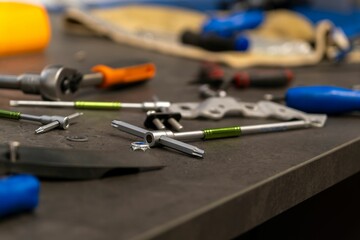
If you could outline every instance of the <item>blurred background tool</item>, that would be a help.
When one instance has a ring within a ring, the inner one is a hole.
[[[56,128],[67,129],[69,128],[70,124],[73,119],[82,115],[82,113],[75,113],[65,117],[61,116],[53,116],[43,115],[39,116],[35,115],[25,114],[18,112],[3,110],[0,109],[0,118],[4,118],[18,120],[23,120],[39,122],[40,123],[44,125],[35,130],[35,133],[39,134],[40,133],[44,133]]]
[[[68,101],[39,101],[17,100],[10,100],[10,106],[21,106],[44,107],[49,107],[70,108],[83,109],[106,110],[119,110],[123,108],[130,109],[153,110],[159,110],[162,108],[168,108],[172,103],[163,101],[149,102],[135,103],[113,102],[102,102],[80,101],[74,101],[76,102]]]
[[[101,88],[106,88],[122,84],[129,84],[150,79],[155,76],[155,65],[151,63],[147,63],[145,64],[120,68],[113,68],[103,65],[97,65],[92,68],[93,73],[83,75],[75,69],[68,68],[58,65],[54,65],[45,67],[40,74],[28,74],[26,73],[18,76],[6,75],[0,75],[0,88],[17,89],[21,89],[24,93],[35,94],[40,94],[43,99],[56,101],[63,100],[68,100],[72,99],[75,92],[81,87],[95,86]]]
[[[127,173],[137,173],[142,171],[162,169],[164,165],[160,163],[156,157],[150,154],[145,154],[141,152],[128,151],[128,153],[119,158],[113,157],[119,155],[119,151],[97,151],[73,149],[63,149],[36,147],[21,146],[19,142],[11,142],[10,144],[17,143],[16,147],[11,149],[12,153],[9,156],[9,147],[5,145],[0,145],[0,172],[16,174],[24,173],[28,174],[32,174],[38,177],[53,179],[84,180],[94,179],[109,176],[119,175]],[[2,192],[0,187],[0,203],[3,201]],[[23,186],[19,183],[18,187]],[[27,183],[24,180],[23,184]],[[18,181],[21,183],[20,178]]]
[[[81,87],[88,86],[96,86],[100,88],[106,88],[117,85],[122,84],[130,84],[150,79],[154,77],[156,72],[156,68],[154,64],[150,63],[146,63],[144,64],[138,65],[119,68],[113,68],[103,65],[95,65],[91,70],[95,73],[84,75],[82,81],[80,85]]]
[[[19,174],[21,175],[16,175],[0,178],[0,219],[6,216],[23,212],[30,211],[34,210],[38,205],[39,201],[40,183],[36,177],[29,175],[23,174]]]
[[[51,29],[46,9],[41,4],[37,3],[31,4],[24,1],[0,1],[0,56],[24,53],[38,51],[45,49],[50,41]]]
[[[246,88],[250,87],[261,88],[267,88],[284,87],[290,84],[294,77],[294,73],[288,69],[280,70],[250,71],[247,72],[245,71],[238,72],[233,76],[232,81],[235,87],[240,88]]]
[[[200,47],[206,50],[215,52],[219,52],[232,51],[253,53],[274,56],[298,55],[303,56],[309,54],[311,54],[312,50],[311,46],[307,42],[299,40],[289,40],[283,39],[267,38],[260,36],[240,34],[234,36],[228,37],[219,36],[215,34],[207,33],[199,33],[191,31],[184,31],[181,35],[180,39],[182,43]]]
[[[40,94],[43,99],[50,100],[60,100],[66,98],[71,94],[77,91],[78,86],[82,78],[82,74],[75,70],[76,69],[67,68],[57,65],[45,67],[40,74],[32,74],[26,73],[18,76],[6,75],[0,75],[0,88],[15,89],[21,89],[24,93],[33,94]]]
[[[206,92],[207,88],[212,88],[215,90],[225,90],[229,87],[231,83],[237,88],[246,88],[250,87],[261,88],[269,88],[282,87],[286,86],[290,84],[294,78],[294,73],[289,69],[256,70],[244,71],[240,71],[233,74],[230,81],[226,81],[225,78],[223,69],[218,64],[211,62],[205,62],[201,64],[201,65],[196,79],[190,83],[196,83],[205,84],[209,86],[201,86],[200,92]],[[216,96],[216,94],[211,94],[207,96]],[[219,96],[224,96],[227,94],[222,94]]]
[[[241,11],[237,12],[224,16],[225,15],[219,16],[212,16],[207,19],[204,23],[202,27],[202,33],[209,34],[214,34],[218,36],[224,37],[228,37],[235,36],[233,35],[242,31],[256,28],[261,25],[265,18],[264,12],[259,10],[252,10],[250,11]]]
[[[245,134],[250,134],[274,132],[313,127],[324,127],[327,118],[319,116],[318,118],[296,121],[290,121],[286,122],[265,124],[246,126],[239,126],[219,128],[207,129],[185,132],[174,132],[167,130],[162,130],[150,131],[122,121],[114,120],[112,121],[111,125],[119,130],[135,136],[143,138],[148,143],[150,147],[161,146],[165,146],[190,155],[194,157],[204,157],[205,151],[181,141],[184,140],[208,140],[232,137],[238,137]]]
[[[211,86],[212,87],[218,88],[219,87],[223,84],[224,80],[224,72],[222,68],[217,64],[213,62],[202,62],[199,70],[195,79],[189,83],[196,84],[207,84]]]
[[[285,100],[287,106],[306,112],[312,113],[335,114],[348,113],[346,112],[359,111],[360,109],[360,91],[340,87],[330,86],[303,86],[299,87],[295,87],[288,89],[283,100]],[[273,95],[268,95],[264,97],[268,100],[277,100]]]

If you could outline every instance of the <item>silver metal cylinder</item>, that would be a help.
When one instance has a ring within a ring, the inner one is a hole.
[[[180,131],[184,128],[183,127],[177,120],[173,118],[169,118],[167,121],[171,126],[174,130],[179,131]]]
[[[166,127],[158,118],[154,118],[152,121],[153,124],[155,125],[156,129],[161,130],[167,129],[166,128]]]
[[[191,140],[200,139],[204,138],[204,132],[201,130],[197,130],[199,131],[193,131],[183,132],[173,133],[174,138],[178,140]]]
[[[73,107],[75,106],[75,102],[59,101],[30,101],[24,100],[26,101],[20,100],[11,100],[10,102],[10,106],[35,106],[54,107]]]
[[[295,129],[306,128],[311,126],[311,123],[306,121],[300,120],[302,121],[296,121],[279,123],[267,124],[262,124],[258,125],[248,126],[241,127],[241,134],[249,134],[260,133],[273,132],[290,130]]]
[[[101,73],[91,73],[83,75],[83,78],[80,83],[80,87],[85,87],[96,86],[101,84],[103,80],[103,74]]]
[[[149,145],[151,147],[156,146],[159,142],[160,137],[164,136],[168,136],[170,138],[174,138],[174,133],[168,130],[164,130],[164,131],[150,131],[145,134],[145,140]]]
[[[170,107],[171,103],[169,102],[159,101],[157,102],[146,102],[142,103],[142,106],[144,110],[154,110],[163,108],[167,108]]]

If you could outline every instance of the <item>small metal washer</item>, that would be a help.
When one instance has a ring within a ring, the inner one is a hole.
[[[132,142],[131,145],[132,150],[134,151],[138,150],[147,151],[145,150],[150,149],[150,146],[145,142]]]
[[[66,139],[70,141],[77,142],[86,142],[88,141],[88,137],[84,136],[67,136]]]

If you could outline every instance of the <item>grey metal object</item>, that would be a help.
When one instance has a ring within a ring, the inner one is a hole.
[[[166,130],[149,131],[122,121],[113,120],[111,124],[112,126],[130,134],[143,138],[146,143],[151,147],[154,147],[160,145],[166,146],[187,154],[198,157],[204,157],[205,151],[194,146],[178,140],[203,140],[230,137],[236,137],[245,134],[265,133],[283,131],[313,127],[324,127],[325,121],[320,123],[316,121],[315,122],[302,120],[277,123],[255,125],[251,126],[246,126],[240,127],[240,126],[193,131],[187,132],[179,132],[179,133]]]
[[[54,65],[45,67],[40,74],[23,74],[18,76],[6,75],[0,75],[0,88],[17,89],[21,89],[24,93],[35,94],[40,94],[43,99],[50,100],[63,100],[67,99],[76,91],[81,80],[82,76],[79,72],[73,69],[57,65]]]
[[[143,138],[146,143],[151,147],[162,145],[169,147],[188,154],[197,157],[203,157],[205,151],[189,144],[184,143],[180,141],[174,139],[174,135],[173,132],[167,130],[161,131],[162,130],[156,131],[150,131],[146,130],[125,122],[121,121],[113,120],[111,124],[114,127],[120,130],[135,136]]]
[[[101,104],[104,103],[108,103],[106,102],[99,102],[77,101],[43,101],[23,100],[10,100],[9,102],[10,106],[25,106],[48,107],[71,108],[77,108],[77,104],[80,102],[87,104],[89,108],[93,108],[95,107],[91,104],[98,104],[95,106],[99,109],[101,109]],[[132,109],[153,110],[157,110],[163,108],[168,108],[171,104],[170,102],[162,101],[158,101],[156,102],[152,102],[132,103],[128,103],[118,102],[121,106],[116,108],[114,107],[113,109],[125,108]],[[81,106],[81,108],[85,108],[87,107]]]
[[[167,119],[167,123],[175,130],[177,131],[181,131],[183,128],[183,126],[179,123],[180,122],[173,117],[171,117]],[[160,107],[159,110],[163,113],[167,113],[170,106],[170,105],[168,106]],[[153,99],[155,103],[160,103],[159,98],[156,96],[154,96]],[[165,128],[158,128],[159,130]],[[164,124],[163,126],[165,127]]]
[[[159,118],[155,117],[151,120],[151,121],[156,128],[156,129],[161,130],[167,129],[166,128],[164,124],[163,124]],[[148,117],[156,113],[156,111],[148,111],[147,114]]]
[[[70,125],[71,120],[84,114],[82,113],[75,113],[65,117],[61,116],[56,116],[41,115],[41,116],[26,114],[20,114],[20,119],[31,121],[35,121],[44,124],[44,125],[35,130],[35,133],[39,134],[40,133],[44,133],[49,131],[55,128],[68,129]]]
[[[198,103],[174,103],[169,107],[169,111],[174,112],[180,112],[184,118],[190,119],[201,118],[199,117],[218,120],[229,114],[240,114],[245,117],[264,118],[273,118],[283,120],[288,120],[299,119],[314,123],[318,122],[319,127],[326,121],[326,115],[318,114],[309,114],[269,101],[260,101],[257,103],[239,102],[231,97],[222,97],[224,98],[215,97],[213,98],[209,98],[202,102]]]

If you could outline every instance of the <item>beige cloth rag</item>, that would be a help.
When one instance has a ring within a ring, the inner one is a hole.
[[[278,56],[244,52],[229,51],[225,52],[212,52],[193,46],[182,44],[179,40],[181,33],[185,30],[199,31],[202,24],[205,20],[207,16],[203,13],[180,8],[146,5],[132,5],[130,6],[85,11],[78,9],[68,9],[65,14],[64,21],[66,29],[70,32],[81,34],[95,34],[108,37],[114,41],[120,43],[173,55],[195,59],[218,62],[236,68],[243,68],[257,66],[276,66],[289,67],[311,65],[317,64],[324,59],[328,46],[327,36],[333,27],[332,23],[328,21],[322,21],[315,28],[303,17],[293,12],[285,10],[278,10],[267,13],[265,22],[257,29],[250,33],[266,37],[279,37],[289,39],[295,39],[314,43],[314,49],[310,54]]]

